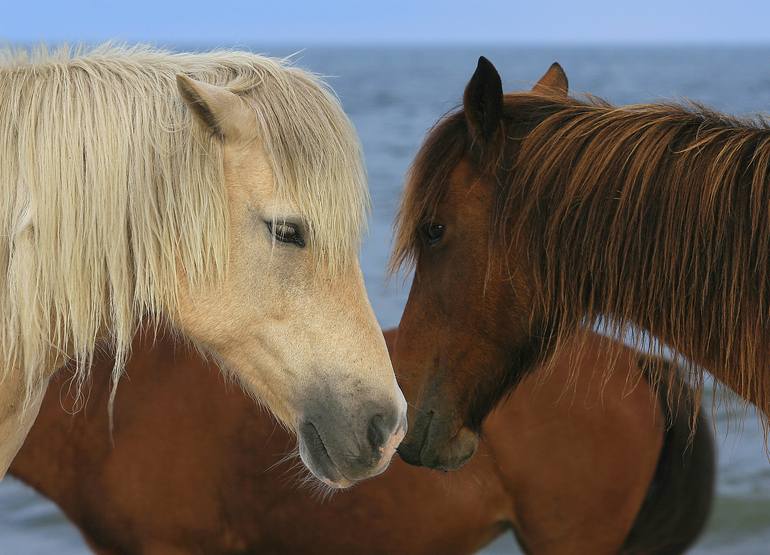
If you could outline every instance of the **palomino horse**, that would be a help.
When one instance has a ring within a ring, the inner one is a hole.
[[[600,400],[598,384],[587,375],[608,363],[606,340],[595,337],[573,396],[562,398],[564,380],[569,373],[569,350],[558,360],[553,379],[540,384],[528,379],[487,420],[479,455],[461,471],[441,474],[394,461],[386,474],[322,502],[299,487],[280,463],[293,440],[236,388],[226,387],[217,371],[195,354],[161,337],[157,343],[137,337],[126,380],[117,393],[113,448],[103,413],[108,401],[110,359],[96,362],[87,408],[70,417],[66,413],[72,402],[64,381],[50,388],[30,435],[10,471],[59,504],[98,553],[366,553],[403,554],[470,553],[511,527],[529,553],[678,553],[698,535],[707,517],[712,493],[714,454],[707,425],[700,426],[689,451],[682,455],[689,438],[691,410],[683,410],[667,432],[663,432],[665,403],[657,403],[644,378],[631,391],[618,371],[610,379]],[[638,357],[626,349],[617,364],[638,376]],[[390,347],[395,333],[385,333]]]
[[[409,433],[399,449],[403,458],[414,463],[453,469],[473,454],[480,424],[497,402],[565,340],[579,341],[592,326],[603,325],[620,336],[641,328],[672,348],[677,360],[683,355],[713,371],[720,380],[768,413],[769,385],[765,343],[770,339],[768,256],[770,252],[770,129],[703,110],[669,105],[644,105],[616,108],[597,101],[583,102],[567,97],[567,77],[555,63],[530,92],[503,95],[500,78],[491,63],[482,57],[465,91],[463,108],[441,120],[430,132],[411,169],[398,218],[393,266],[415,262],[415,276],[401,323],[401,339],[393,360],[401,376],[417,375],[416,400]],[[664,363],[654,363],[654,381],[671,379]],[[629,333],[641,344],[642,332]]]
[[[74,387],[85,382],[96,348],[107,347],[116,352],[113,381],[115,387],[139,322],[149,320],[154,327],[168,323],[203,350],[213,355],[289,428],[298,432],[300,457],[329,486],[341,487],[384,471],[405,431],[406,404],[395,380],[386,347],[367,298],[356,252],[369,201],[358,139],[335,98],[315,77],[280,61],[242,52],[175,54],[144,48],[102,47],[88,53],[0,52],[0,258],[1,290],[0,478],[5,472],[32,423],[50,376],[67,362],[75,361]]]

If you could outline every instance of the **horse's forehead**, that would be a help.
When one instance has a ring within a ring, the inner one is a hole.
[[[253,200],[273,198],[277,190],[275,175],[269,159],[264,149],[259,141],[255,140],[244,143],[232,143],[226,142],[224,146],[224,159],[225,181],[227,187],[233,194]]]
[[[459,218],[479,218],[487,216],[490,206],[492,187],[479,174],[468,159],[464,158],[454,167],[449,176],[447,187],[447,193],[444,197],[443,202],[445,209],[456,213]]]

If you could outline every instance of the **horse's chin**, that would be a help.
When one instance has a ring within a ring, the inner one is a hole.
[[[399,447],[398,452],[402,460],[410,465],[423,466],[434,469],[447,471],[456,470],[465,465],[477,451],[480,434],[466,426],[454,427],[451,422],[437,420],[432,410],[425,417],[416,421],[413,429],[417,432],[411,437],[407,437]]]
[[[311,422],[306,421],[300,424],[298,431],[299,452],[301,460],[315,477],[328,487],[335,489],[347,489],[356,482],[347,478],[339,469],[329,454],[323,441],[317,429]]]

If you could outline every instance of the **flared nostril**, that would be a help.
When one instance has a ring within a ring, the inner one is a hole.
[[[386,420],[382,414],[375,414],[370,420],[367,429],[367,440],[374,451],[376,451],[383,447],[389,437],[391,432],[386,425]]]

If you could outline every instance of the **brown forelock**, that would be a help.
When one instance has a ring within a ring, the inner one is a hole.
[[[473,140],[470,136],[464,112],[460,107],[440,119],[429,131],[408,172],[400,206],[396,219],[394,247],[390,265],[391,272],[415,263],[420,244],[419,231],[422,225],[431,221],[448,188],[451,174],[463,158],[468,158],[481,178],[485,178],[497,188],[495,204],[500,207],[495,211],[495,222],[500,218],[502,205],[507,197],[507,187],[514,154],[524,133],[550,112],[559,109],[561,97],[556,96],[508,94],[506,98],[504,119],[494,139],[486,143]],[[544,113],[520,113],[513,99],[528,98],[541,103]],[[545,98],[557,102],[543,102]]]
[[[468,129],[462,112],[456,111],[439,120],[427,135],[407,173],[406,183],[396,219],[394,247],[390,265],[391,271],[396,271],[403,266],[412,266],[416,261],[417,251],[419,247],[419,230],[421,226],[431,220],[448,187],[450,175],[465,154],[469,144]]]

